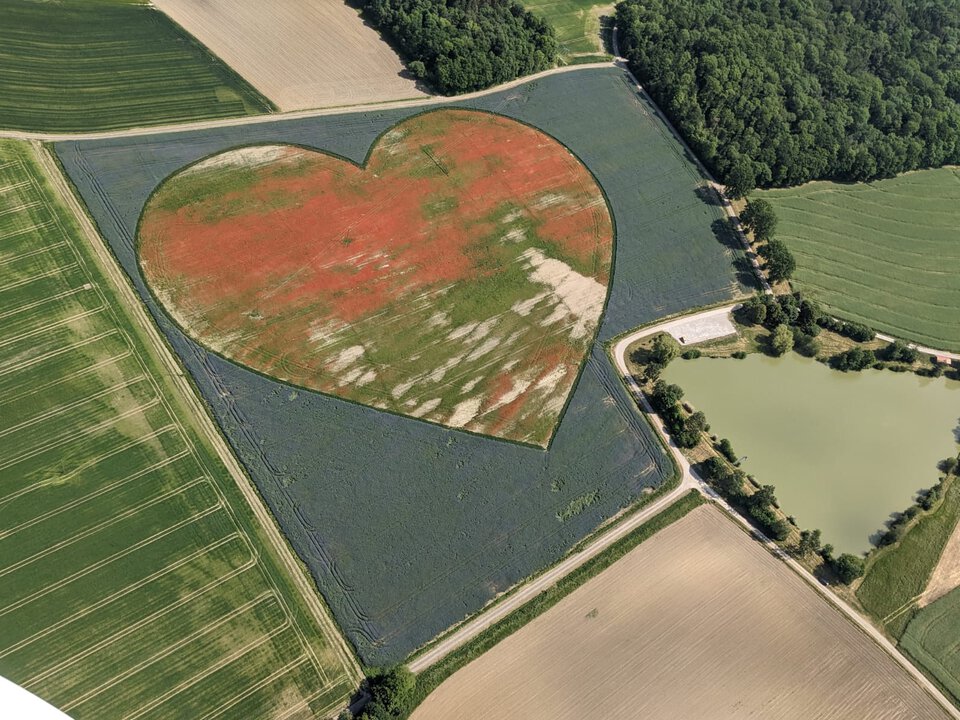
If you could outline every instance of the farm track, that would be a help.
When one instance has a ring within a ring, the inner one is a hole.
[[[318,624],[324,631],[346,671],[355,682],[359,682],[363,675],[349,647],[319,599],[318,594],[277,527],[275,520],[250,482],[191,387],[179,365],[122,273],[80,202],[68,185],[56,162],[45,147],[36,146],[36,156],[42,169],[59,198],[74,217],[99,263],[101,270],[111,279],[119,299],[153,347],[169,374],[170,379],[180,391],[182,401],[193,411],[195,427],[207,441],[234,480],[250,509],[260,523],[267,541],[271,543],[290,580],[298,590],[304,604]]]

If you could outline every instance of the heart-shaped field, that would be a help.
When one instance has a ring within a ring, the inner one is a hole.
[[[234,149],[206,159],[168,178],[147,202],[140,224],[140,261],[145,279],[171,316],[194,339],[230,359],[281,380],[401,414],[485,434],[545,446],[550,439],[601,318],[611,266],[613,227],[603,194],[588,170],[561,144],[537,130],[498,115],[466,110],[440,110],[415,116],[396,125],[378,140],[363,168],[333,156],[293,146],[269,145]]]

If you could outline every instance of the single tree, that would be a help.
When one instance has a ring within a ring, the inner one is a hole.
[[[818,528],[814,530],[805,530],[801,531],[800,538],[797,548],[798,555],[804,555],[815,554],[819,552],[821,548],[821,532]]]
[[[725,187],[725,194],[732,199],[739,199],[747,195],[756,185],[756,179],[755,175],[750,168],[749,162],[740,157],[734,164],[727,176],[727,183]]]
[[[757,251],[766,261],[766,269],[769,279],[775,282],[789,279],[792,275],[796,268],[796,261],[792,254],[782,241],[775,239],[771,239]]]
[[[790,351],[794,345],[794,340],[793,331],[785,324],[781,324],[776,327],[770,338],[770,347],[775,356],[781,356]]]
[[[767,315],[767,305],[763,298],[758,295],[754,295],[743,304],[743,316],[749,322],[756,325],[760,325],[764,323]]]
[[[674,359],[679,356],[681,349],[679,344],[672,336],[667,333],[661,333],[654,338],[651,348],[651,359],[658,364],[662,366],[666,366]]]
[[[841,581],[845,584],[849,584],[864,574],[864,570],[865,564],[863,558],[847,553],[843,553],[833,563],[833,567]]]
[[[767,200],[760,199],[748,202],[747,206],[741,214],[741,221],[746,228],[752,232],[755,240],[762,242],[770,240],[773,236],[777,223],[777,218],[772,205]]]

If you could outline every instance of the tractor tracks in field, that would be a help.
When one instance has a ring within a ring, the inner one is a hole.
[[[197,396],[181,367],[129,283],[48,149],[35,140],[33,144],[35,157],[58,198],[76,221],[101,270],[113,286],[114,294],[166,370],[170,384],[178,391],[181,400],[193,417],[193,426],[227,470],[257,521],[265,541],[272,547],[274,554],[304,606],[321,629],[350,679],[358,684],[364,676],[352,652],[326,608],[319,598],[319,594],[278,528],[272,515]]]

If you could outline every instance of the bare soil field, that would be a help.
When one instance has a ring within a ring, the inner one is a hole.
[[[790,570],[714,508],[704,505],[659,533],[505,641],[450,678],[411,715],[416,720],[443,718],[524,718],[560,720],[588,717],[621,718],[709,718],[719,720],[751,717],[838,720],[852,718],[899,719],[948,717],[942,709],[901,667]]]
[[[285,111],[404,99],[425,96],[411,77],[401,76],[404,68],[398,56],[374,29],[364,24],[357,11],[339,0],[272,0],[268,3],[257,0],[154,0],[153,4],[197,38],[281,109]]]
[[[918,602],[920,607],[925,607],[951,592],[955,588],[960,587],[960,525],[956,525],[944,548],[937,564],[930,578],[925,591]]]

